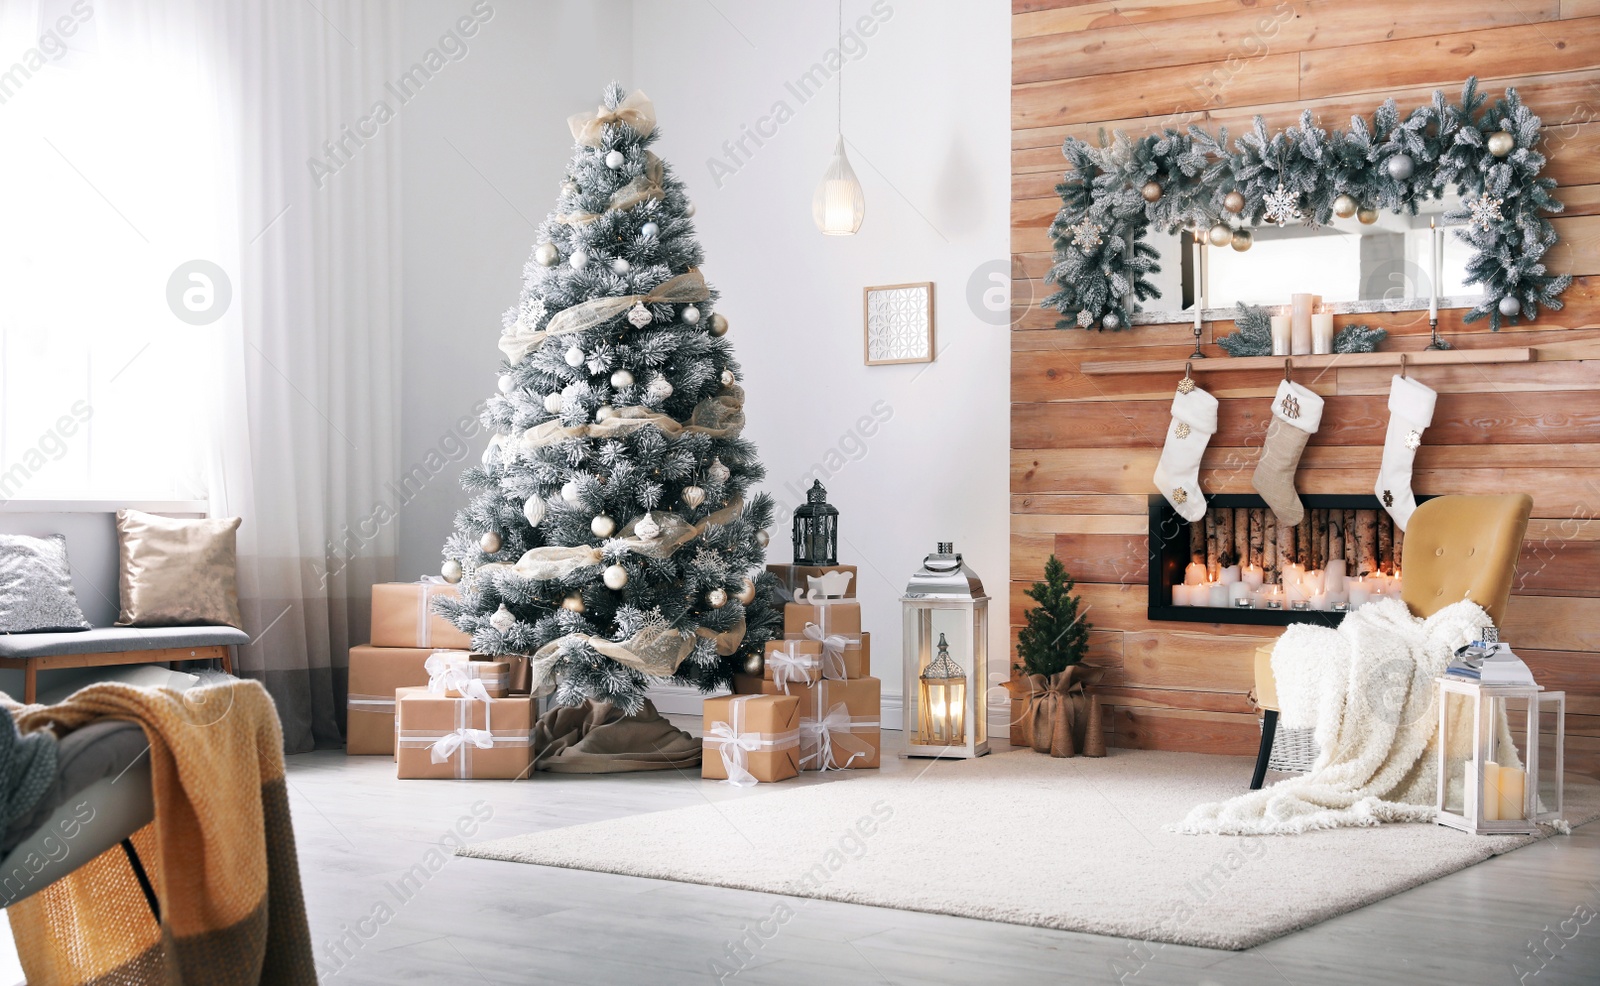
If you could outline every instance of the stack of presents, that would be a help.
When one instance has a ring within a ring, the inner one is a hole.
[[[880,755],[881,681],[870,676],[870,634],[862,632],[860,605],[855,596],[855,566],[768,566],[794,600],[784,605],[784,639],[766,643],[761,675],[736,675],[733,695],[704,700],[702,776],[742,786],[790,779],[804,770],[877,769]]]
[[[388,755],[395,758],[400,779],[454,778],[515,779],[530,774],[534,761],[533,732],[537,716],[537,700],[523,687],[517,695],[511,662],[472,659],[469,637],[431,610],[433,599],[457,594],[454,585],[426,582],[377,584],[372,589],[372,643],[350,649],[347,748],[350,755]]]

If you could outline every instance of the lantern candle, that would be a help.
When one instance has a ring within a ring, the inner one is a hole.
[[[1520,820],[1525,818],[1524,803],[1525,772],[1521,769],[1503,766],[1497,768],[1498,818],[1502,820]]]
[[[950,657],[945,634],[940,633],[937,657],[920,676],[921,711],[917,740],[920,745],[949,746],[962,744],[965,737],[965,723],[964,718],[966,674]]]

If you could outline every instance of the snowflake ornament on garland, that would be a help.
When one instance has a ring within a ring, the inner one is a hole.
[[[1479,230],[1488,231],[1504,219],[1501,210],[1502,200],[1483,193],[1468,205],[1471,225]]]
[[[1263,198],[1265,209],[1265,219],[1282,227],[1301,218],[1298,206],[1298,197],[1287,189],[1284,183],[1280,181],[1275,190],[1266,194]]]
[[[544,299],[538,296],[532,296],[522,307],[522,319],[526,325],[534,325],[544,318],[547,312],[547,308]]]
[[[1086,218],[1071,227],[1071,235],[1076,246],[1086,254],[1091,252],[1103,242],[1100,227]]]

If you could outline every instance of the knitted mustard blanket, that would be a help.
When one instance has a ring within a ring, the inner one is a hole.
[[[23,734],[51,726],[59,736],[102,718],[139,722],[149,743],[155,807],[154,821],[132,836],[134,845],[155,887],[162,919],[158,927],[124,853],[115,848],[8,911],[23,968],[31,984],[312,984],[316,979],[286,792],[280,727],[274,706],[264,689],[255,681],[234,681],[181,692],[108,683],[87,687],[57,706],[28,708],[17,720]]]

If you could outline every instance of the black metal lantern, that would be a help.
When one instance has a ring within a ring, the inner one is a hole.
[[[815,480],[807,495],[807,502],[795,510],[793,522],[794,563],[798,565],[837,565],[837,536],[838,510],[826,502],[826,491],[819,480]]]

